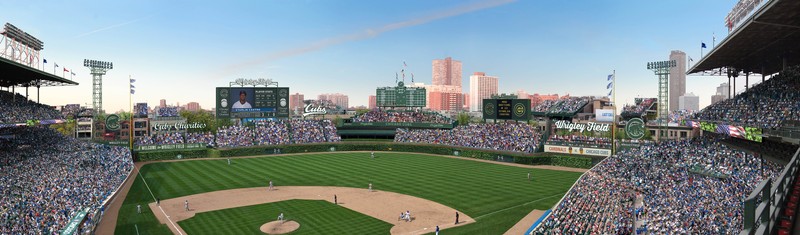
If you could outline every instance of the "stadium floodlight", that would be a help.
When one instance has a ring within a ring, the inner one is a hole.
[[[113,63],[104,61],[85,59],[84,62],[84,66],[91,68],[91,73],[93,77],[93,105],[95,117],[99,116],[103,112],[102,105],[102,76],[106,74],[107,71],[113,69]]]
[[[668,119],[667,118],[669,114],[669,101],[668,103],[669,95],[669,88],[668,84],[669,80],[670,69],[676,66],[677,64],[675,60],[666,61],[648,62],[647,69],[654,71],[655,75],[657,75],[659,79],[658,106],[658,119],[658,125],[660,129],[658,139],[665,133],[663,129],[666,125]]]
[[[43,42],[35,37],[23,31],[10,23],[6,23],[4,26],[4,30],[3,34],[10,38],[15,40],[28,47],[36,51],[41,51],[43,48]]]

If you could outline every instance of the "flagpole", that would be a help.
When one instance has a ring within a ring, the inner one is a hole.
[[[615,83],[616,79],[615,70],[613,70],[612,73],[612,104],[613,112],[612,133],[612,155],[617,153],[616,152],[615,139],[616,129],[616,125],[617,121],[616,114],[617,109],[615,99],[616,84]]]

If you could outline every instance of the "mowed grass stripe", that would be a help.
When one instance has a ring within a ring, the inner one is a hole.
[[[272,179],[277,187],[291,185],[336,186],[366,188],[371,181],[377,190],[396,192],[428,199],[457,209],[473,217],[477,217],[517,205],[530,202],[545,196],[565,193],[581,173],[524,168],[458,159],[417,154],[377,152],[375,159],[371,159],[368,152],[353,153],[327,153],[287,156],[275,156],[256,158],[233,158],[233,166],[228,166],[226,160],[190,161],[149,164],[143,170],[145,178],[162,199],[233,188],[262,187],[267,186],[266,177]],[[496,226],[506,224],[493,219],[499,215],[492,214],[469,226]],[[530,204],[525,208],[549,209],[559,198]],[[512,214],[503,220],[520,220],[526,213]],[[529,171],[535,180],[529,182],[526,176]],[[156,184],[150,181],[167,181]],[[497,213],[508,216],[508,212]]]
[[[292,234],[388,234],[391,224],[378,220],[343,207],[337,206],[325,201],[309,200],[290,200],[286,201],[228,209],[216,211],[199,213],[191,218],[178,223],[188,234],[262,234],[258,228],[265,223],[276,220],[278,214],[284,213],[285,219],[299,222],[301,227]]]

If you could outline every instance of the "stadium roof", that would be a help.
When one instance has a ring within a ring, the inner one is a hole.
[[[739,71],[763,74],[773,74],[782,70],[786,58],[786,65],[793,65],[800,64],[800,24],[800,1],[794,0],[771,0],[757,10],[734,30],[724,40],[697,63],[687,71],[687,74],[700,73],[713,73],[718,71],[725,75],[724,68],[732,67]]]
[[[30,86],[35,87],[37,84],[43,86],[55,86],[74,85],[78,85],[77,82],[60,77],[50,73],[15,62],[6,58],[0,57],[0,77],[0,86],[4,87],[15,86]]]

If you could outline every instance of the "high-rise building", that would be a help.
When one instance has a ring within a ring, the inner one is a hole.
[[[369,100],[368,107],[371,111],[372,110],[377,108],[377,102],[376,95],[369,95],[368,101]]]
[[[428,92],[427,98],[428,100],[428,109],[439,111],[460,112],[464,105],[464,97],[462,93],[458,92],[444,92],[435,91],[431,92]]]
[[[726,99],[729,97],[730,91],[730,87],[728,83],[723,83],[718,87],[716,88],[717,92],[716,93],[722,96]]]
[[[166,107],[166,101],[165,99],[161,99],[160,102],[159,107],[163,108]]]
[[[326,101],[330,101],[332,104],[337,106],[343,109],[345,109],[349,108],[349,97],[346,95],[338,93],[334,93],[336,94],[324,94],[318,95],[318,100]]]
[[[296,94],[290,94],[289,101],[289,108],[292,113],[296,110],[300,110],[299,111],[301,114],[304,107],[304,95],[299,93],[294,93]]]
[[[432,65],[432,85],[447,85],[461,87],[462,85],[462,64],[460,61],[454,60],[450,57],[439,60],[433,60]]]
[[[483,99],[491,98],[492,95],[498,94],[498,77],[492,76],[488,76],[483,72],[476,72],[470,76],[470,90],[469,101],[470,111],[475,112],[482,111]]]
[[[669,81],[669,111],[679,110],[679,97],[686,93],[686,54],[683,52],[678,50],[674,50],[670,52],[669,60],[675,60],[677,66],[670,68]]]
[[[196,102],[190,102],[186,104],[186,110],[191,111],[199,111],[201,110],[201,106]]]
[[[530,99],[530,95],[524,90],[523,89],[519,89],[516,94],[518,99]]]
[[[679,97],[679,110],[699,111],[699,97],[695,95],[692,93],[687,93],[682,96]]]

